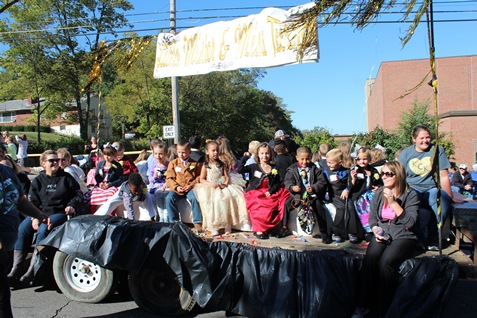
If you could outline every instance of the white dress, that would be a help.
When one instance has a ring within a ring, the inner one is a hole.
[[[215,188],[209,184],[201,183],[196,184],[193,189],[195,195],[199,203],[203,217],[203,221],[202,225],[205,230],[215,231],[224,228],[228,225],[236,229],[240,229],[245,225],[249,225],[249,219],[243,192],[243,178],[241,182],[238,178],[230,178],[230,184],[223,189]],[[207,172],[207,181],[215,182],[219,181],[224,182],[223,169],[211,164]]]

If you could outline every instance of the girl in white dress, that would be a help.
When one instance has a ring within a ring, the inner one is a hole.
[[[242,185],[231,182],[229,176],[226,166],[218,157],[219,153],[218,149],[220,145],[215,141],[211,141],[206,144],[206,156],[204,164],[202,167],[200,178],[200,183],[194,186],[195,195],[200,205],[203,216],[203,228],[212,232],[212,235],[219,235],[218,229],[225,229],[225,233],[229,234],[233,228],[240,229],[249,223],[249,221]]]

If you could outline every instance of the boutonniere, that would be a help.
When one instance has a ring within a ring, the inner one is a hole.
[[[307,174],[305,170],[301,170],[300,173],[301,177],[304,179],[308,178],[307,177]]]
[[[191,171],[195,169],[196,166],[195,165],[191,165],[190,167],[189,165],[189,170],[191,170]]]
[[[117,166],[114,164],[112,164],[112,168],[117,169]]]
[[[147,194],[148,190],[147,188],[143,187],[142,190],[142,194],[145,195]]]
[[[378,180],[380,176],[378,175],[380,174],[376,173],[374,175],[375,180]]]
[[[275,176],[276,175],[278,174],[278,170],[274,168],[274,169],[271,170],[271,174]]]
[[[122,166],[124,166],[124,161],[122,160],[118,162],[120,163],[119,164]]]

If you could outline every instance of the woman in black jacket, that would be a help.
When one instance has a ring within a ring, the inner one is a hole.
[[[36,218],[28,217],[20,223],[18,238],[14,250],[14,262],[12,270],[8,276],[13,279],[18,278],[21,273],[22,265],[30,247],[33,239],[34,233],[37,232],[36,247],[49,233],[53,228],[65,223],[69,214],[73,215],[81,207],[83,195],[78,184],[71,175],[63,171],[59,166],[59,160],[56,152],[52,150],[47,150],[41,156],[40,160],[44,170],[32,181],[29,197],[30,201],[50,218],[50,225],[42,223]],[[34,277],[33,266],[36,256],[36,248],[28,270],[20,279],[21,282],[28,283],[32,281]]]

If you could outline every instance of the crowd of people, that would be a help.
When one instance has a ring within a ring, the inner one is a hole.
[[[18,150],[9,133],[2,134],[5,140],[0,151],[2,179],[2,213],[11,217],[11,221],[2,222],[0,234],[1,245],[7,256],[1,266],[10,281],[30,282],[33,278],[32,265],[25,274],[22,270],[34,233],[38,232],[36,244],[55,227],[67,221],[68,215],[87,213],[102,215],[118,215],[118,209],[124,210],[124,218],[137,219],[137,205],[142,206],[148,213],[148,221],[180,222],[179,201],[186,200],[190,207],[194,233],[205,235],[228,235],[234,230],[252,231],[257,239],[264,240],[272,236],[280,238],[290,235],[289,223],[294,209],[298,211],[299,225],[318,227],[323,244],[337,243],[347,241],[355,245],[365,240],[369,243],[360,274],[360,297],[354,317],[362,317],[371,308],[383,315],[391,299],[396,281],[395,272],[402,261],[411,256],[416,246],[435,251],[438,245],[436,221],[445,223],[449,216],[453,194],[452,190],[474,196],[474,182],[465,165],[460,165],[459,170],[449,177],[450,163],[442,148],[438,146],[439,167],[434,166],[431,159],[435,150],[427,127],[417,126],[412,134],[414,144],[397,152],[395,161],[388,161],[382,148],[369,149],[363,146],[353,152],[349,144],[343,143],[333,150],[328,144],[321,144],[315,154],[308,147],[296,145],[283,130],[278,130],[270,142],[251,141],[243,156],[237,160],[226,137],[206,141],[203,148],[200,136],[196,136],[169,147],[159,139],[150,140],[150,151],[143,150],[135,161],[128,157],[121,141],[100,146],[94,136],[84,150],[90,155],[86,171],[82,170],[67,149],[47,150],[40,157],[40,167],[26,167],[28,141],[25,136],[17,136]],[[436,169],[440,175],[442,211],[439,215],[437,205],[438,187],[434,175]],[[28,178],[19,179],[23,171],[39,174],[30,185]],[[7,202],[6,191],[14,191],[16,202]],[[369,282],[372,276],[380,283],[370,289],[365,282]],[[450,233],[444,231],[443,239]]]

